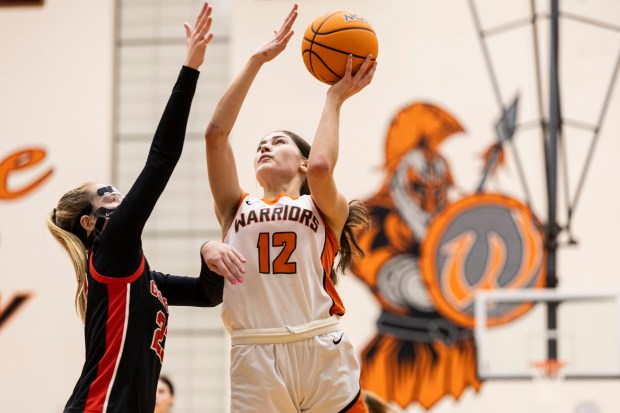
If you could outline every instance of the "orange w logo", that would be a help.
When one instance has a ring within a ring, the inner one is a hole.
[[[497,232],[491,231],[487,233],[487,243],[489,250],[488,258],[484,270],[475,282],[469,282],[464,265],[478,236],[474,230],[466,231],[441,247],[441,252],[447,257],[442,269],[440,279],[444,280],[444,298],[457,308],[464,308],[473,303],[475,292],[485,289],[506,288],[510,289],[527,287],[536,275],[542,259],[542,250],[539,239],[533,236],[535,228],[528,227],[528,220],[523,217],[523,212],[514,210],[511,214],[516,226],[522,245],[521,264],[514,276],[500,284],[499,279],[505,280],[506,261],[508,248],[506,242]]]

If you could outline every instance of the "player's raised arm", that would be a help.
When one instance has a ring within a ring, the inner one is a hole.
[[[284,21],[280,29],[275,31],[273,38],[254,52],[242,70],[230,85],[221,98],[207,127],[205,134],[207,166],[210,186],[214,198],[218,219],[224,231],[228,227],[242,194],[237,172],[234,155],[229,140],[229,136],[248,92],[255,78],[263,64],[273,59],[282,52],[293,34],[292,26],[297,16],[297,4],[295,4]]]
[[[324,107],[314,139],[308,162],[307,178],[310,189],[317,204],[327,218],[330,225],[334,231],[339,232],[343,227],[348,214],[348,204],[346,198],[338,192],[333,173],[338,158],[339,142],[340,110],[345,101],[368,85],[372,80],[376,67],[376,63],[372,62],[370,54],[354,75],[352,71],[352,56],[348,57],[346,72],[342,79],[328,89]]]

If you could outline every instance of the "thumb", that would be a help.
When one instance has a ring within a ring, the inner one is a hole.
[[[188,23],[184,23],[184,28],[186,33],[186,37],[188,40],[191,36],[191,27]]]

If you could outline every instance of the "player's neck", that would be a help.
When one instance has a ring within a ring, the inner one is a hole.
[[[300,196],[299,188],[295,185],[286,185],[282,186],[273,187],[268,189],[263,187],[263,191],[264,190],[262,199],[268,201],[273,200],[284,194],[292,198],[296,198]]]

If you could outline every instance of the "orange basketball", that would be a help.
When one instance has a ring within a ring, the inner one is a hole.
[[[329,84],[336,83],[345,73],[347,58],[349,54],[353,54],[353,74],[358,69],[368,55],[372,54],[373,61],[377,59],[378,49],[378,42],[375,31],[368,21],[354,12],[341,10],[328,13],[317,18],[306,29],[302,42],[302,54],[305,65],[312,75],[322,82]]]

